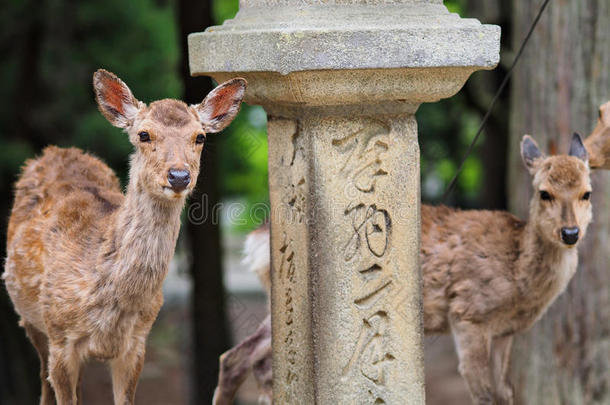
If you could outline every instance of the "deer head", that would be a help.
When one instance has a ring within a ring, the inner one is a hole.
[[[237,115],[246,87],[246,80],[239,78],[230,80],[218,86],[199,104],[189,106],[180,100],[166,99],[153,102],[148,106],[137,100],[124,82],[108,71],[101,69],[93,75],[93,83],[99,110],[112,125],[123,129],[128,133],[130,142],[134,145],[135,151],[131,159],[130,181],[135,183],[138,188],[161,200],[181,199],[190,193],[196,184],[200,166],[200,156],[208,133],[218,132],[227,126]]]
[[[535,141],[530,136],[525,135],[521,143],[521,154],[524,162],[529,171],[533,176],[534,195],[530,206],[530,220],[534,223],[539,234],[551,243],[564,247],[573,247],[583,237],[592,218],[590,173],[588,163],[588,155],[581,138],[579,134],[574,134],[569,154],[547,157],[543,155]]]

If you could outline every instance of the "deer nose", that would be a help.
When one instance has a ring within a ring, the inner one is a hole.
[[[185,170],[169,169],[167,178],[171,186],[174,191],[179,192],[183,191],[189,185],[191,178],[189,172]]]
[[[579,228],[577,227],[565,227],[561,229],[561,236],[564,243],[568,245],[573,245],[578,241],[579,235]]]

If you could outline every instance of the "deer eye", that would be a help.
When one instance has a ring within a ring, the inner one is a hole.
[[[541,200],[546,201],[551,201],[553,199],[551,195],[546,191],[540,191],[540,196]]]
[[[588,191],[584,193],[582,197],[582,200],[590,200],[591,194],[591,193],[592,192]]]
[[[142,131],[138,133],[139,139],[140,137],[140,142],[149,142],[151,141],[149,133],[145,131]]]
[[[203,144],[205,140],[205,138],[204,134],[198,134],[196,138],[196,144]]]

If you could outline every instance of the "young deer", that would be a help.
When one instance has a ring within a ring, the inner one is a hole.
[[[420,260],[424,279],[424,326],[426,334],[452,333],[460,361],[460,372],[466,381],[474,402],[478,404],[512,404],[512,389],[508,380],[508,374],[512,337],[533,325],[566,287],[576,270],[578,259],[576,247],[585,234],[592,217],[588,155],[579,135],[574,134],[569,155],[545,157],[531,137],[525,136],[521,144],[521,152],[524,163],[533,176],[534,195],[530,204],[530,219],[525,223],[507,212],[491,211],[463,211],[442,206],[423,206]],[[263,353],[261,345],[270,344],[261,335],[259,331],[220,358],[221,370],[214,405],[229,404],[249,367],[259,364],[270,366],[271,362],[253,356],[254,351]],[[246,260],[253,262],[266,261],[265,271],[269,273],[268,230],[262,229],[248,237]],[[603,143],[610,144],[610,136],[605,136],[592,150],[599,151]],[[271,385],[271,369],[264,374],[270,381],[259,381],[260,386]],[[601,168],[607,161],[595,164]]]
[[[512,391],[508,378],[509,362],[513,335],[530,328],[565,289],[577,269],[578,257],[576,247],[585,234],[592,217],[590,198],[591,190],[587,153],[579,135],[574,134],[569,155],[544,157],[531,137],[525,136],[521,144],[521,156],[533,179],[534,194],[530,204],[529,220],[525,223],[507,212],[489,211],[462,211],[445,207],[423,206],[422,211],[422,233],[420,258],[424,280],[424,327],[427,334],[452,332],[460,363],[459,370],[465,379],[474,402],[478,404],[512,404]]]
[[[206,133],[217,132],[226,127],[237,114],[246,86],[245,79],[234,79],[222,84],[212,91],[201,104],[189,106],[180,101],[168,99],[153,102],[148,106],[135,99],[128,87],[110,71],[98,70],[92,78],[99,109],[112,125],[125,129],[135,150],[130,159],[130,175],[126,195],[122,194],[115,174],[100,160],[77,149],[46,148],[41,157],[27,162],[17,183],[15,200],[8,228],[7,258],[3,278],[21,322],[40,357],[42,388],[41,404],[76,404],[81,364],[89,357],[110,362],[115,404],[133,404],[138,377],[143,366],[146,338],[162,304],[162,284],[174,251],[180,224],[180,214],[186,197],[195,186]]]

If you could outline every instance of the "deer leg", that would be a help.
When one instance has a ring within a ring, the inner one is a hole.
[[[271,405],[272,401],[272,358],[271,335],[271,320],[269,315],[260,327],[263,328],[260,341],[258,343],[252,358],[252,367],[254,376],[258,384],[261,393],[259,397],[259,405]]]
[[[83,372],[79,373],[79,377],[78,379],[76,391],[77,393],[77,405],[83,405],[82,388],[82,373]]]
[[[32,325],[27,323],[24,326],[28,337],[37,351],[40,361],[41,394],[40,405],[53,405],[55,402],[55,394],[51,385],[48,379],[49,375],[48,360],[49,362],[49,345],[47,336]]]
[[[52,387],[53,387],[58,405],[78,405],[77,391],[77,387],[80,376],[80,362],[74,351],[69,348],[56,346],[51,343],[49,361],[49,376]]]
[[[128,351],[121,357],[112,361],[111,366],[114,400],[115,405],[133,405],[135,401],[135,394],[138,380],[144,364],[145,352],[145,342],[138,342],[133,349]]]
[[[495,402],[492,381],[492,374],[490,364],[490,339],[483,328],[468,322],[460,322],[456,323],[452,323],[451,327],[459,360],[459,371],[466,382],[474,403],[478,405],[493,405]]]
[[[222,354],[219,361],[220,365],[218,384],[215,390],[212,402],[213,405],[232,405],[234,396],[245,379],[250,368],[250,356],[252,348],[248,342],[249,338],[237,346]]]
[[[261,392],[259,396],[259,405],[272,405],[272,360],[271,339],[266,340],[267,347],[263,356],[257,360],[255,362],[253,366],[253,373],[257,382]]]
[[[492,346],[492,357],[494,374],[494,378],[496,385],[497,402],[502,405],[513,405],[513,389],[509,380],[510,358],[513,340],[513,336],[509,334],[509,336],[497,337],[493,339]]]
[[[234,396],[246,377],[248,372],[253,366],[253,362],[257,359],[253,356],[263,348],[270,346],[271,326],[270,316],[268,316],[259,327],[254,334],[250,336],[238,345],[221,355],[220,360],[220,369],[218,383],[213,399],[213,405],[232,405]]]

